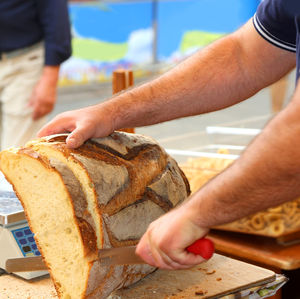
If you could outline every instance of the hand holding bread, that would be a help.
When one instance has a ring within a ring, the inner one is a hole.
[[[71,132],[70,133],[66,140],[66,144],[68,148],[77,148],[83,144],[87,140],[91,138],[97,138],[106,136],[113,132],[114,130],[113,118],[107,109],[105,103],[80,109],[76,110],[69,111],[62,113],[57,116],[41,129],[38,133],[38,137],[42,137],[54,134]]]

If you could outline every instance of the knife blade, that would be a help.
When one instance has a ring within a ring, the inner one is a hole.
[[[102,249],[98,250],[98,258],[92,261],[99,260],[103,265],[108,266],[112,265],[133,264],[146,264],[140,257],[135,254],[136,246],[127,246],[125,247],[112,248]],[[48,270],[41,256],[36,257],[17,258],[11,259],[7,259],[5,269],[8,273],[19,272],[23,272],[43,270]],[[196,254],[201,255],[203,258],[208,259],[213,255],[214,251],[214,245],[212,241],[206,238],[203,238],[198,240],[188,247],[187,246],[187,251]]]
[[[98,250],[98,260],[104,265],[108,265],[106,266],[112,265],[133,264],[145,264],[145,261],[135,254],[136,246],[129,246],[125,247],[111,248]]]
[[[17,272],[23,272],[34,271],[47,270],[47,268],[44,262],[43,261],[41,256],[35,256],[35,257],[15,258],[6,260],[5,268],[6,272],[10,273]]]

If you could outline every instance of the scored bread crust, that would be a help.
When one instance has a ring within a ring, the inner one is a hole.
[[[139,240],[151,222],[184,200],[190,194],[189,183],[175,161],[153,139],[140,135],[121,132],[116,132],[107,137],[90,140],[77,149],[68,149],[65,142],[66,134],[50,136],[32,141],[15,154],[19,155],[22,151],[30,151],[50,167],[60,174],[64,182],[69,188],[70,198],[85,224],[88,223],[88,230],[93,232],[91,244],[84,243],[86,263],[90,263],[91,258],[95,253],[97,249],[133,245],[137,244]],[[114,290],[137,281],[155,269],[147,265],[130,265],[106,266],[97,261],[90,264],[89,272],[84,293],[76,298],[105,298]],[[60,298],[65,298],[59,287]],[[55,283],[55,273],[51,273],[52,277]],[[2,163],[0,158],[0,166],[2,170]],[[0,157],[4,157],[5,151]]]

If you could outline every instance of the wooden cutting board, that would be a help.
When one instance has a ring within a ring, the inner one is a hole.
[[[188,270],[169,271],[163,270],[159,270],[149,275],[144,279],[128,288],[116,291],[112,294],[110,298],[115,299],[135,299],[146,298],[153,299],[202,298],[219,298],[224,295],[231,294],[273,281],[275,278],[275,273],[269,270],[216,254],[207,262]],[[8,298],[19,299],[29,298],[32,299],[48,299],[57,298],[54,288],[51,281],[48,277],[29,282],[12,275],[2,275],[0,278],[0,299]]]

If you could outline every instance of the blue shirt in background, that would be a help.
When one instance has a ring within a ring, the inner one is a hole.
[[[28,47],[40,41],[44,41],[45,45],[45,65],[58,65],[71,56],[71,42],[70,25],[68,11],[67,0],[0,0],[0,52],[7,52]]]
[[[263,0],[259,6],[255,15],[253,18],[253,22],[256,29],[261,36],[269,42],[276,46],[288,51],[296,52],[297,60],[297,70],[296,75],[298,80],[300,73],[300,4],[300,0]]]

